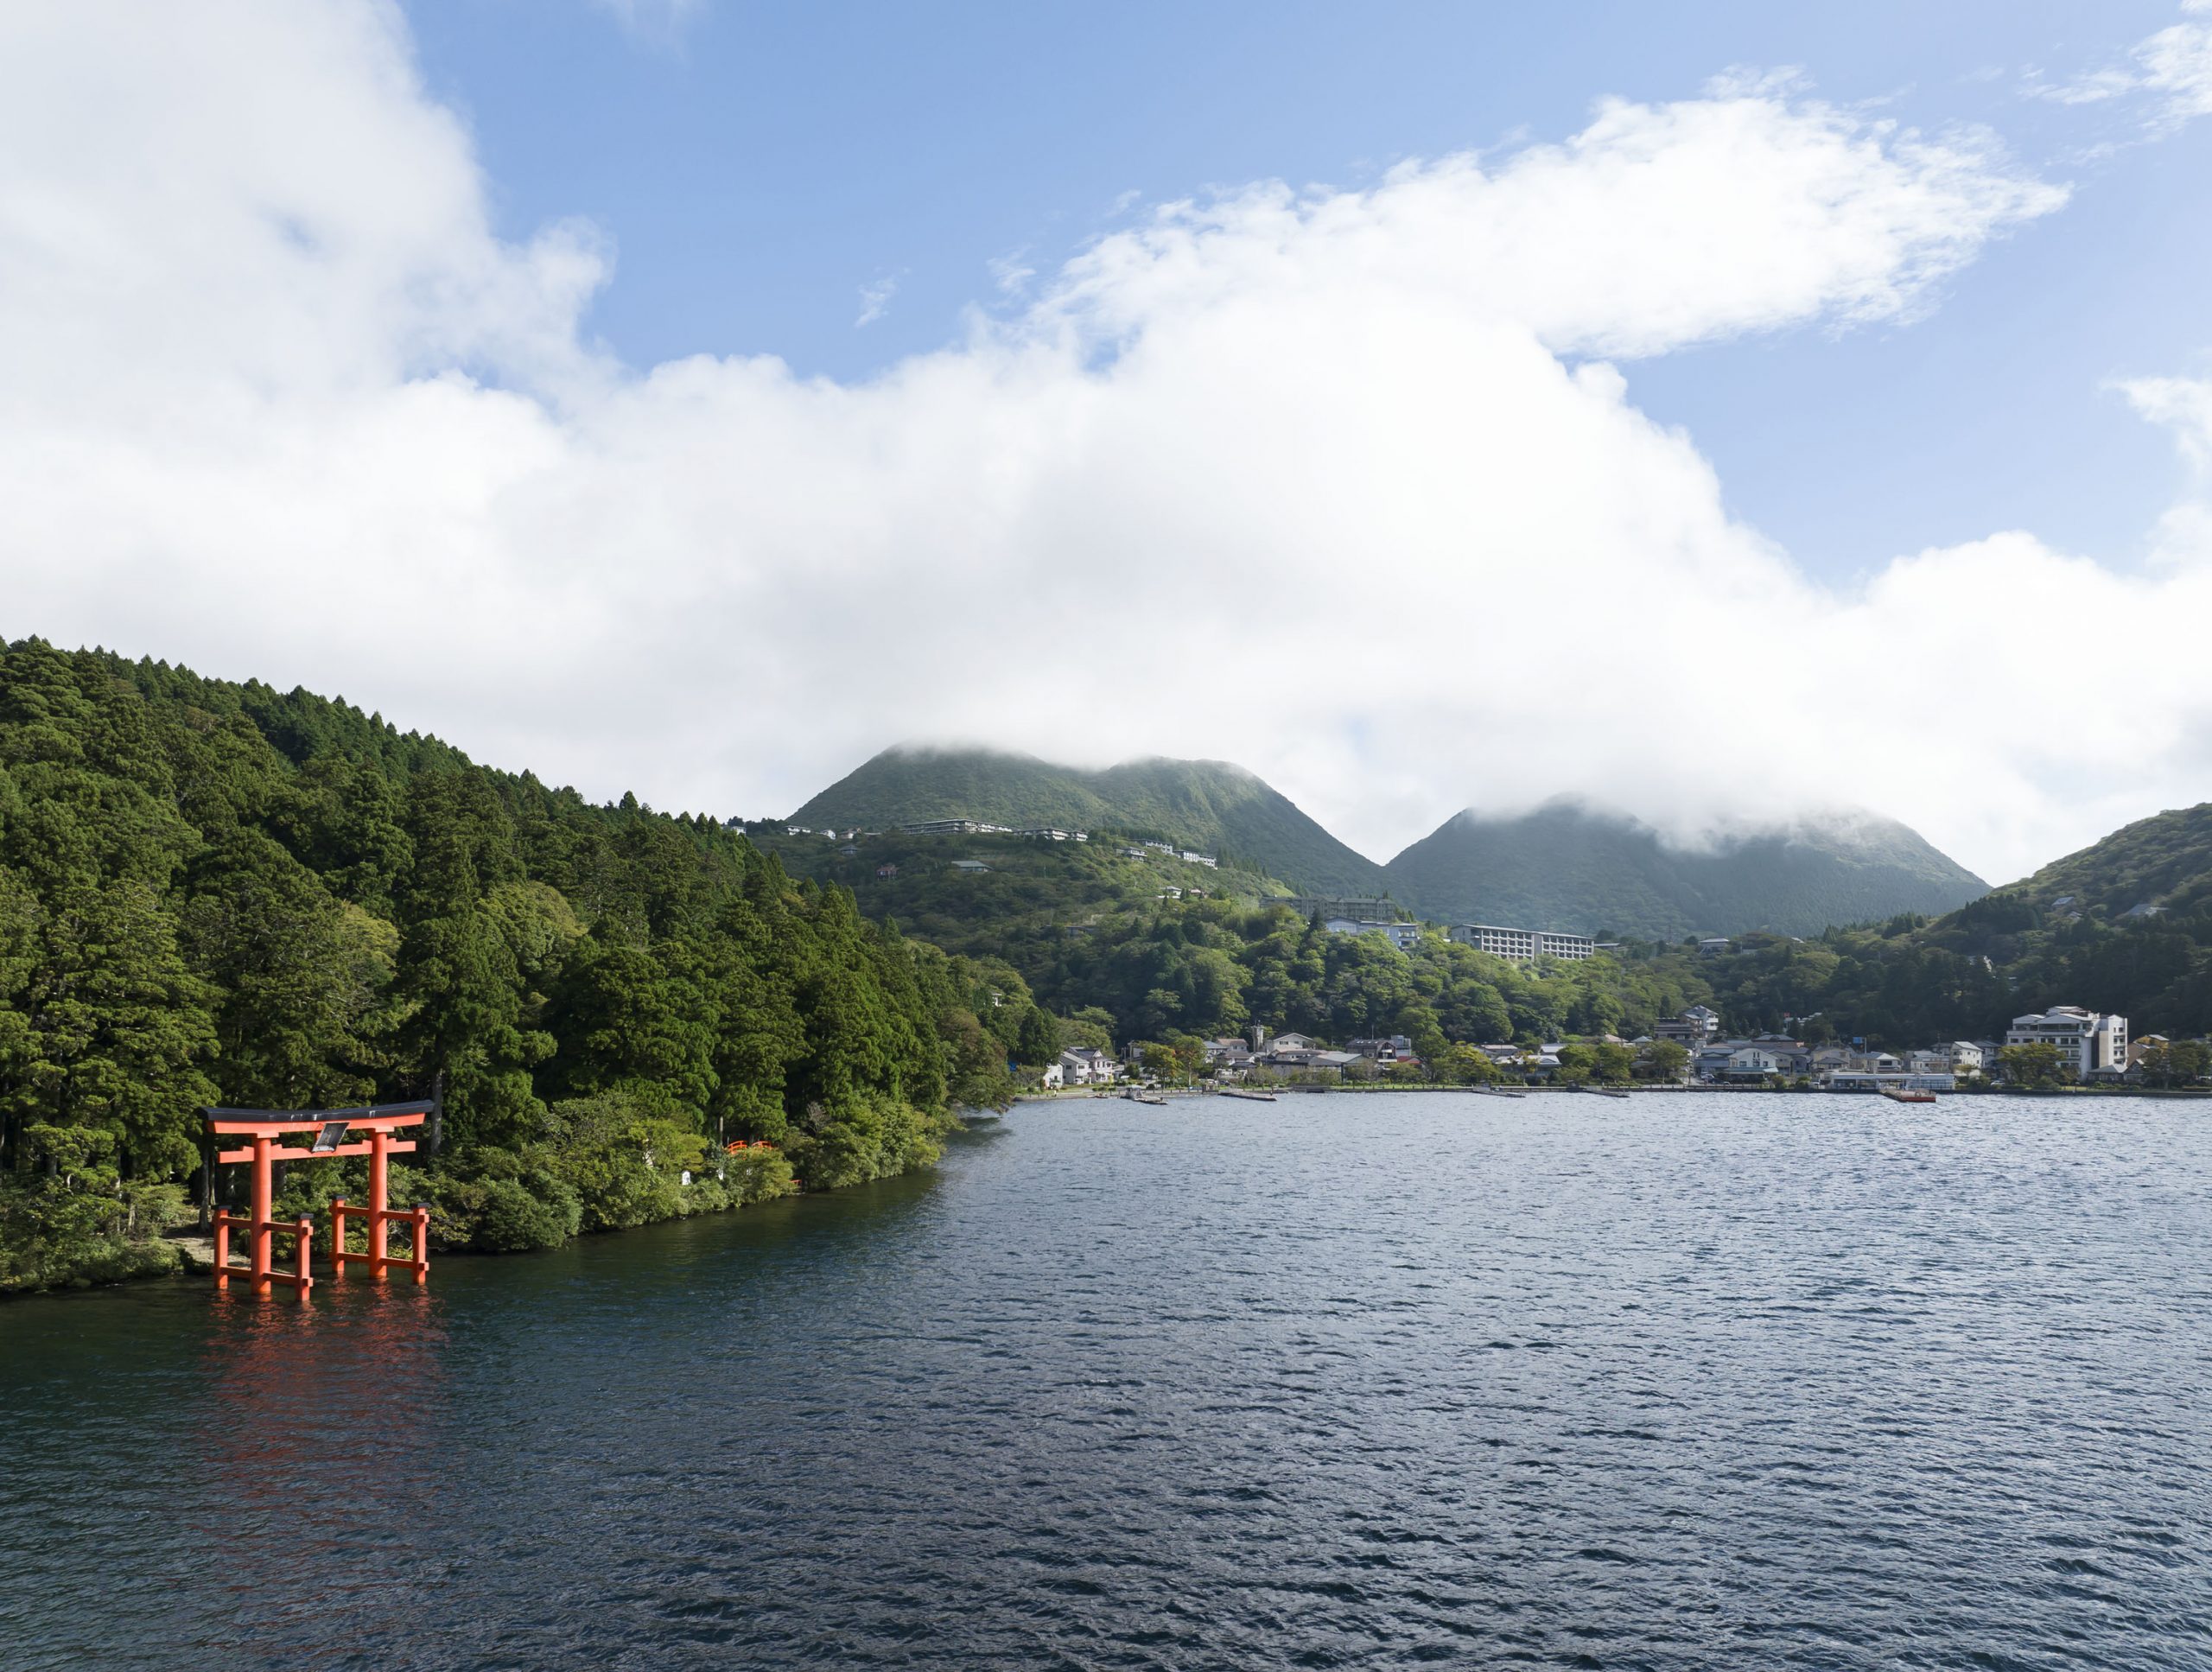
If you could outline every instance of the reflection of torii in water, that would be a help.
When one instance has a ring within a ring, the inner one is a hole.
[[[211,1108],[201,1109],[209,1141],[210,1162],[251,1164],[251,1214],[244,1216],[219,1211],[213,1215],[216,1287],[226,1290],[232,1275],[251,1279],[256,1294],[267,1295],[275,1283],[286,1284],[304,1302],[313,1286],[309,1261],[314,1224],[307,1216],[288,1224],[271,1219],[274,1162],[370,1156],[368,1207],[350,1206],[341,1196],[332,1202],[332,1261],[335,1274],[342,1276],[346,1262],[365,1263],[379,1282],[393,1266],[411,1270],[418,1285],[427,1283],[428,1206],[394,1211],[387,1206],[387,1164],[390,1155],[415,1152],[416,1141],[393,1140],[395,1129],[421,1125],[438,1107],[435,1098],[414,1102],[331,1110],[279,1111]],[[296,1271],[283,1274],[271,1269],[271,1240],[278,1233],[294,1237]],[[411,1256],[394,1256],[388,1252],[387,1225],[394,1220],[411,1223]],[[229,1263],[229,1231],[234,1228],[250,1231],[249,1264],[235,1268]],[[368,1251],[354,1254],[345,1248],[347,1218],[366,1221]],[[283,1136],[312,1136],[309,1148],[278,1147],[274,1141]],[[214,1141],[244,1136],[251,1141],[247,1148],[219,1150]],[[365,1131],[366,1141],[346,1142],[350,1132]]]

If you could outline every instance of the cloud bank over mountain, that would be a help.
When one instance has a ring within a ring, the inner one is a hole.
[[[1674,105],[1607,101],[1568,139],[1405,164],[1366,190],[1252,187],[1158,208],[1036,277],[1012,315],[975,315],[962,340],[855,385],[800,378],[768,355],[623,366],[592,342],[584,321],[615,259],[605,233],[581,222],[503,242],[465,124],[426,93],[397,12],[370,0],[218,0],[190,8],[91,2],[0,18],[0,630],[185,659],[206,672],[297,678],[586,791],[726,813],[785,808],[894,738],[975,741],[1096,765],[1148,753],[1241,760],[1368,852],[1387,855],[1470,801],[1501,811],[1578,790],[1680,833],[1846,802],[1878,804],[1987,875],[2007,877],[2212,781],[2212,676],[2196,648],[2212,596],[2212,522],[2195,500],[2163,511],[2154,560],[2140,569],[2050,550],[2025,531],[1896,557],[1847,593],[1818,587],[1727,506],[1692,436],[1651,423],[1632,399],[1636,360],[1756,332],[1909,326],[1988,245],[2066,202],[1986,134],[1917,134],[1821,102],[1788,79],[1734,77]],[[2174,378],[2130,385],[2130,398],[2205,455],[2205,390]]]

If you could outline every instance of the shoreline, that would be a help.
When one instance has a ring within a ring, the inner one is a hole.
[[[1234,1090],[1266,1092],[1276,1097],[1338,1093],[1357,1095],[1465,1093],[1554,1094],[1565,1096],[1666,1095],[1764,1095],[1878,1098],[1885,1094],[1878,1088],[1693,1084],[1662,1085],[1638,1084],[1589,1087],[1501,1083],[1474,1085],[1397,1084],[1389,1084],[1242,1085]],[[2133,1097],[2194,1101],[2212,1100],[2212,1088],[2101,1086],[1985,1087],[1933,1092],[1937,1100],[1969,1096],[2023,1099],[2102,1097]],[[1016,1104],[1103,1102],[1144,1102],[1126,1095],[1123,1090],[1086,1089],[1027,1091],[1017,1095]],[[1186,1101],[1218,1096],[1229,1087],[1146,1087],[1147,1097]]]

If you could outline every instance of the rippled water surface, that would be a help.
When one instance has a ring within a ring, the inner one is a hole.
[[[427,1294],[326,1284],[307,1310],[178,1283],[0,1306],[0,1666],[43,1668],[1338,1667],[2204,1667],[2212,1656],[2212,1109],[2146,1101],[1948,1101],[1929,1110],[1844,1098],[1386,1096],[1024,1108],[959,1140],[935,1175],[512,1258],[443,1261]]]

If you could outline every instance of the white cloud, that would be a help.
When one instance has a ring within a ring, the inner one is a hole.
[[[2035,94],[2068,105],[2086,105],[2122,99],[2142,105],[2145,127],[2153,135],[2170,132],[2198,117],[2212,115],[2212,0],[2183,0],[2183,20],[2156,32],[2136,45],[2124,66],[2110,66],[2062,84],[2031,83]]]
[[[613,16],[626,31],[641,39],[659,41],[672,41],[696,16],[704,10],[704,0],[589,0],[595,8]]]
[[[190,9],[95,1],[0,14],[0,625],[344,694],[495,761],[665,806],[777,812],[895,739],[981,740],[1067,759],[1160,752],[1243,760],[1357,843],[1385,854],[1468,801],[1506,806],[1578,788],[1680,828],[1838,800],[1872,800],[1993,874],[2012,872],[2158,804],[2199,796],[2212,763],[2212,684],[2186,640],[2212,566],[2182,562],[2132,578],[2014,534],[1902,560],[1849,595],[1825,591],[1726,512],[1694,442],[1638,412],[1616,361],[1744,333],[1912,317],[1993,238],[2063,200],[1977,137],[1930,138],[1741,82],[1668,106],[1610,102],[1563,143],[1408,165],[1363,193],[1255,188],[1166,208],[1042,276],[1021,311],[856,385],[796,378],[775,359],[694,357],[632,372],[582,345],[576,321],[607,262],[589,229],[561,227],[520,248],[493,238],[467,137],[422,90],[394,10],[369,1],[212,0]],[[2099,649],[2126,641],[2125,679]]]
[[[861,308],[854,322],[856,328],[872,324],[884,316],[899,285],[898,276],[886,276],[861,287],[859,291]]]

